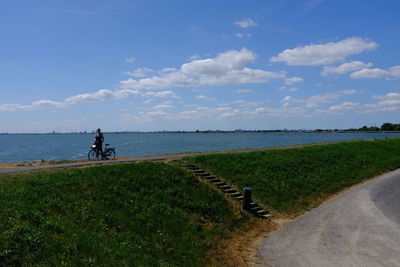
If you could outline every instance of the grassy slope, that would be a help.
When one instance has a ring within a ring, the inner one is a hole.
[[[0,185],[0,265],[50,265],[85,266],[89,265],[102,266],[202,266],[205,261],[205,255],[210,244],[243,221],[235,217],[224,198],[196,180],[178,167],[159,163],[141,163],[66,170],[50,174],[27,175],[2,181]]]
[[[400,139],[389,139],[387,140],[363,141],[346,142],[337,144],[312,146],[295,149],[253,152],[238,154],[214,155],[201,156],[194,158],[187,158],[186,160],[199,165],[205,169],[228,180],[239,188],[250,187],[254,189],[253,195],[256,200],[266,204],[276,210],[283,212],[294,212],[308,209],[319,203],[321,199],[345,188],[386,171],[395,169],[400,167]]]

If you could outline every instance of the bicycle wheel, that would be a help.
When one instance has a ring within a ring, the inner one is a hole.
[[[96,150],[95,149],[91,149],[88,153],[88,159],[91,160],[95,160],[99,158],[99,156]]]
[[[104,152],[106,159],[111,159],[111,160],[115,159],[115,151],[112,149],[106,149],[105,154]]]

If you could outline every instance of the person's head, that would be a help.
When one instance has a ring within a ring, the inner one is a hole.
[[[101,131],[100,127],[99,129],[98,127],[97,132],[100,133]]]

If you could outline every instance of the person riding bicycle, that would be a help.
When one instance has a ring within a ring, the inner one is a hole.
[[[103,159],[103,156],[104,158],[103,151],[102,145],[104,141],[104,137],[103,132],[102,134],[100,127],[98,130],[97,128],[96,134],[94,138],[95,140],[94,144],[96,145],[96,149],[101,153]]]

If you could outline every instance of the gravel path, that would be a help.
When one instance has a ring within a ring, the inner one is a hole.
[[[354,187],[340,195],[336,198],[305,214],[298,219],[287,224],[283,228],[264,240],[257,250],[258,256],[262,263],[256,266],[305,266],[309,267],[316,266],[361,266],[365,267],[388,266],[400,266],[400,169],[381,176]]]

